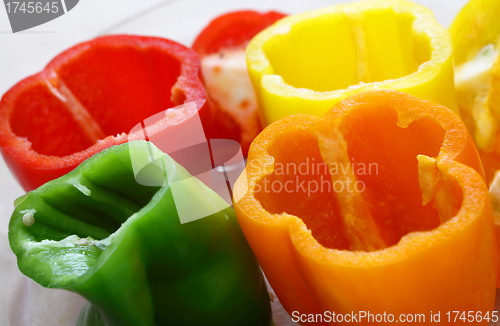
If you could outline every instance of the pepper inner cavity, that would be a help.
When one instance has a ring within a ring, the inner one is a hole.
[[[397,126],[397,113],[391,108],[355,109],[340,123],[337,129],[293,129],[277,137],[268,148],[268,153],[275,158],[275,171],[258,181],[254,190],[256,198],[268,212],[275,214],[287,213],[301,218],[319,243],[328,248],[357,251],[373,251],[397,244],[402,237],[411,232],[432,230],[448,220],[457,213],[462,203],[461,190],[455,180],[441,179],[435,184],[435,191],[428,193],[421,185],[421,178],[429,173],[440,176],[435,164],[422,169],[422,157],[434,158],[438,156],[444,136],[444,131],[432,118],[421,118],[412,122],[406,129]],[[423,203],[423,196],[427,198],[427,202]]]
[[[40,194],[46,206],[47,212],[52,212],[44,215],[42,211],[35,216],[41,216],[35,220],[40,224],[62,231],[57,239],[48,239],[58,241],[70,235],[76,235],[81,238],[90,237],[97,240],[101,240],[118,230],[125,221],[150,201],[159,188],[142,186],[133,180],[133,175],[125,175],[117,169],[108,172],[108,177],[119,182],[125,180],[128,186],[125,194],[119,189],[114,189],[103,186],[100,181],[82,176],[76,179],[69,179],[64,183]],[[37,236],[37,228],[30,227],[30,232],[41,240],[47,239],[43,233]],[[141,193],[141,200],[130,198],[132,193]]]
[[[162,50],[154,48],[145,48],[137,49],[129,45],[115,46],[99,44],[94,45],[57,67],[57,71],[47,72],[23,90],[14,102],[10,119],[11,130],[19,137],[25,137],[31,144],[31,148],[40,154],[63,157],[86,149],[101,139],[129,132],[140,121],[177,105],[184,98],[172,90],[180,74],[181,64],[178,59]]]
[[[432,50],[428,36],[413,32],[412,27],[415,17],[411,14],[397,13],[391,8],[379,9],[375,12],[351,10],[346,6],[341,10],[324,13],[296,23],[286,35],[281,34],[273,36],[264,46],[265,55],[269,60],[275,74],[281,76],[287,84],[297,88],[305,88],[320,92],[333,91],[364,83],[371,83],[401,78],[417,71],[421,65],[431,59]]]

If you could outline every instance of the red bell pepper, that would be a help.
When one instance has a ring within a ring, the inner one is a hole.
[[[193,49],[200,55],[202,66],[203,78],[214,112],[214,138],[234,139],[240,143],[245,157],[252,141],[262,129],[257,112],[257,104],[246,66],[246,61],[244,53],[246,47],[250,40],[259,32],[285,16],[284,14],[272,11],[265,13],[261,13],[253,11],[238,11],[225,14],[214,19],[198,36],[193,45]]]
[[[218,53],[222,50],[227,49],[245,49],[250,40],[261,31],[286,15],[278,12],[272,11],[265,13],[261,13],[249,10],[247,11],[240,11],[232,12],[222,15],[211,21],[209,25],[199,34],[193,45],[193,49],[201,56],[205,56],[209,54]]]
[[[199,79],[200,63],[195,52],[175,42],[161,38],[120,35],[112,35],[98,38],[75,46],[64,52],[51,61],[43,71],[20,82],[9,90],[0,101],[0,145],[2,154],[9,167],[25,190],[29,191],[72,170],[87,158],[108,147],[126,142],[130,139],[143,139],[147,137],[141,130],[132,134],[126,135],[133,127],[152,115],[184,103],[195,102],[206,133],[211,129],[211,114],[204,87]],[[187,113],[180,109],[176,113],[176,121],[189,118]]]

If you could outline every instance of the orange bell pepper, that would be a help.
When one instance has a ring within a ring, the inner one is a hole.
[[[484,316],[494,308],[497,262],[497,253],[492,210],[480,160],[472,139],[460,118],[450,110],[438,104],[395,91],[381,90],[357,94],[338,103],[323,117],[301,114],[287,117],[268,126],[251,145],[246,169],[236,183],[234,190],[234,207],[241,227],[260,264],[283,306],[292,317],[322,313],[327,321],[326,311],[347,314],[368,311],[373,314],[392,314],[397,319],[400,314],[423,314],[427,324],[431,313],[441,313],[441,323],[449,325],[447,311],[478,311]],[[488,324],[484,320],[474,324]]]

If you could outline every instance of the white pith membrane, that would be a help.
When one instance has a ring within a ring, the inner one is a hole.
[[[26,249],[28,253],[30,249],[38,248],[48,248],[46,249],[57,247],[64,248],[68,248],[80,246],[86,246],[90,245],[95,246],[101,250],[104,250],[111,244],[114,233],[106,238],[99,240],[94,239],[91,237],[80,238],[79,236],[75,235],[71,235],[59,241],[51,240],[43,240],[39,242],[31,241],[26,241],[24,244],[25,249]]]
[[[257,102],[256,97],[248,72],[245,54],[245,49],[239,50],[226,50],[205,56],[201,60],[201,67],[207,91],[213,101],[218,105],[220,109],[230,114],[241,126],[244,130],[248,126],[248,123],[257,110]]]
[[[94,143],[107,137],[106,136],[99,124],[92,116],[88,110],[75,96],[60,77],[59,77],[55,71],[51,71],[48,78],[44,79],[51,93],[62,101],[66,109],[71,115],[82,131],[89,139],[93,143]]]
[[[495,112],[494,107],[490,104],[493,89],[493,68],[499,57],[498,47],[496,47],[492,44],[488,44],[478,51],[475,57],[471,60],[464,63],[456,68],[455,79],[455,84],[459,105],[464,115],[464,120],[472,134],[478,147],[485,152],[492,152],[495,146],[496,135],[499,127],[500,116],[500,112]]]

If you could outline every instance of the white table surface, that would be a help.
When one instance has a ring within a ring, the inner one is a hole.
[[[11,34],[5,9],[0,4],[0,94],[4,94],[9,88],[23,78],[40,71],[56,54],[75,44],[87,40],[104,33],[132,33],[167,37],[190,46],[197,32],[219,13],[238,8],[278,9],[284,12],[293,13],[308,8],[315,8],[331,4],[351,1],[259,0],[255,1],[223,0],[204,0],[202,5],[194,6],[192,0],[163,1],[157,0],[80,0],[79,4],[71,11],[55,20],[21,33]],[[17,269],[15,257],[9,247],[7,237],[7,227],[13,208],[13,200],[25,193],[11,175],[2,158],[0,158],[0,326],[45,326],[74,325],[79,312],[85,303],[84,299],[75,294],[60,290],[45,289],[23,276]],[[447,28],[466,0],[415,0],[433,10],[438,21]],[[138,16],[134,21],[129,19]]]

